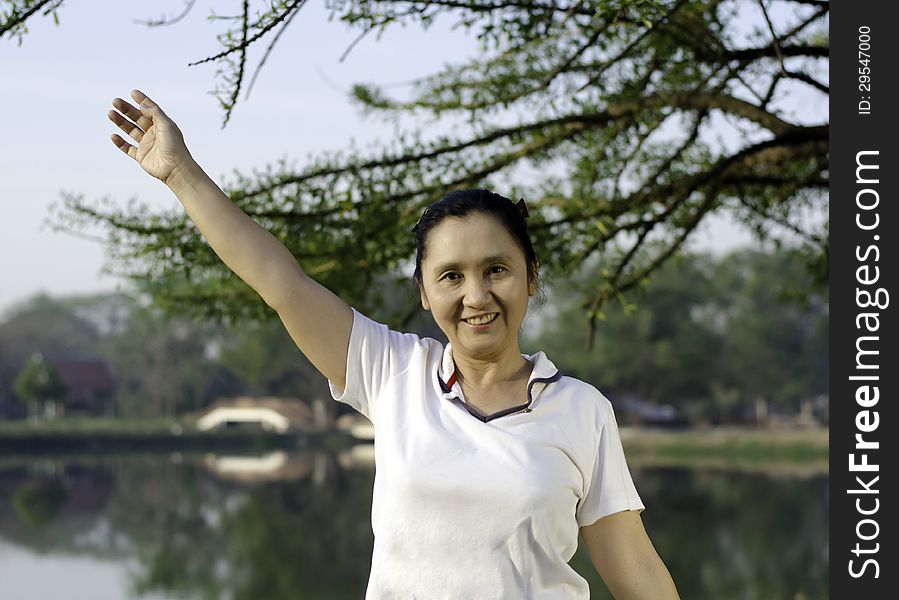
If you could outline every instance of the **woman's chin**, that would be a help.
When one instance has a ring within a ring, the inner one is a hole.
[[[493,332],[487,331],[467,331],[458,336],[452,347],[462,349],[471,355],[483,355],[494,356],[502,353],[506,346],[510,343],[508,339]]]

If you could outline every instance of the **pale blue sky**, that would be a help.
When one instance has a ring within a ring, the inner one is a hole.
[[[0,41],[0,66],[3,84],[0,96],[5,135],[0,150],[2,197],[0,204],[0,314],[12,304],[41,291],[55,295],[115,289],[119,281],[101,273],[105,255],[102,245],[43,227],[49,205],[59,199],[61,191],[83,193],[87,199],[111,198],[122,207],[132,197],[160,210],[181,206],[173,195],[112,145],[108,136],[117,130],[105,116],[112,98],[139,87],[156,100],[181,127],[191,152],[217,181],[237,167],[246,173],[288,156],[302,165],[307,156],[346,147],[352,138],[361,144],[391,135],[393,129],[380,121],[363,118],[350,103],[347,92],[353,82],[400,84],[476,52],[476,43],[462,31],[451,31],[447,20],[424,32],[418,27],[395,28],[378,41],[371,35],[360,42],[342,64],[339,58],[358,33],[335,21],[329,22],[320,2],[311,2],[304,7],[265,65],[249,100],[240,102],[227,128],[219,128],[223,114],[209,91],[215,87],[214,65],[186,66],[219,50],[214,34],[221,26],[207,22],[211,3],[200,3],[184,21],[169,27],[148,28],[133,21],[177,13],[184,4],[179,0],[156,2],[94,0],[87,2],[73,0],[62,6],[58,28],[48,19],[33,20],[21,47],[9,40]],[[751,237],[730,223],[718,220],[704,226],[696,245],[724,249],[747,243]],[[225,12],[238,4],[214,3]],[[814,110],[826,116],[826,102]]]

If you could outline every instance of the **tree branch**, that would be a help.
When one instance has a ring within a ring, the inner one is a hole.
[[[169,26],[177,23],[184,19],[191,11],[197,0],[185,0],[185,6],[182,12],[174,17],[168,18],[163,17],[156,20],[146,20],[142,21],[136,20],[135,23],[150,27]]]
[[[24,25],[25,21],[42,8],[50,4],[51,6],[45,11],[45,15],[59,8],[63,0],[40,0],[22,12],[19,12],[17,7],[13,4],[10,13],[4,22],[0,24],[0,38],[8,32],[12,32]],[[24,0],[24,5],[28,6],[30,0]]]
[[[306,0],[293,0],[285,9],[283,13],[279,14],[263,27],[254,35],[250,38],[243,40],[240,45],[229,47],[217,54],[195,62],[189,63],[188,66],[194,66],[208,62],[215,61],[240,51],[253,43],[265,35],[279,24],[283,22],[292,12],[306,2]],[[246,22],[242,25],[245,30],[249,28]],[[258,26],[258,21],[254,26]]]

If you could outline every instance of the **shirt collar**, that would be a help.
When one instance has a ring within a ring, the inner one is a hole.
[[[532,355],[521,355],[534,365],[528,380],[528,388],[533,381],[551,382],[556,380],[559,375],[559,371],[542,350]],[[452,391],[458,386],[455,370],[455,365],[452,355],[452,343],[446,342],[437,375],[440,386],[446,396],[458,395]]]

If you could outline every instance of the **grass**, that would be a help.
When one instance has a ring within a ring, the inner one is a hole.
[[[621,435],[628,461],[641,466],[703,466],[750,470],[778,470],[822,473],[828,470],[828,430],[824,428],[766,429],[729,427],[724,428],[685,430],[681,432],[634,428],[621,428]]]
[[[152,434],[169,433],[174,425],[179,425],[184,429],[194,429],[191,424],[174,418],[134,418],[88,417],[77,416],[35,421],[30,420],[0,421],[0,436],[45,434],[84,435],[93,435],[105,433],[112,434]]]
[[[235,427],[216,431],[199,431],[191,419],[181,420],[170,418],[136,419],[72,417],[39,421],[0,422],[0,454],[6,457],[53,456],[62,457],[119,454],[147,454],[173,452],[241,452],[250,453],[266,451],[275,448],[295,448],[301,440],[295,435],[283,435],[258,428]]]

